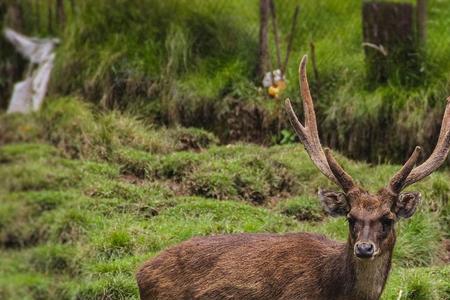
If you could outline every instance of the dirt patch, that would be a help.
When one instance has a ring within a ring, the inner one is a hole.
[[[450,262],[450,239],[444,239],[442,242],[442,251],[440,255],[440,259],[446,264],[449,264]]]
[[[146,181],[140,177],[139,177],[134,174],[122,174],[119,178],[120,180],[125,182],[128,183],[138,185],[143,185]]]

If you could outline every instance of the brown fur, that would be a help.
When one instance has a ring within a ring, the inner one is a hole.
[[[347,193],[352,207],[350,212],[364,220],[368,220],[369,235],[364,237],[363,229],[353,234],[351,228],[347,243],[336,242],[319,235],[307,233],[275,234],[251,234],[223,235],[191,239],[165,251],[155,258],[145,263],[136,274],[140,291],[141,299],[319,299],[373,300],[379,299],[383,289],[389,272],[392,252],[395,242],[395,234],[393,226],[387,234],[381,235],[378,218],[386,212],[385,201],[382,197],[389,197],[383,190],[375,197],[360,189]],[[354,243],[361,238],[370,238],[376,244],[379,254],[370,259],[359,259],[354,255]]]

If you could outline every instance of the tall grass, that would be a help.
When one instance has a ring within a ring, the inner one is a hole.
[[[280,133],[280,128],[287,127],[278,103],[266,98],[265,92],[259,89],[260,79],[255,76],[258,48],[258,1],[218,0],[170,0],[166,1],[148,0],[129,2],[118,0],[83,1],[76,1],[75,11],[70,9],[69,1],[65,2],[68,15],[67,23],[51,33],[59,35],[63,42],[59,49],[51,87],[51,94],[76,94],[103,107],[129,110],[151,123],[164,124],[178,124],[204,127],[214,131],[225,141],[240,139],[269,143],[280,139],[269,137]],[[288,88],[282,97],[288,96],[298,101],[297,69],[300,56],[310,51],[310,41],[315,45],[320,86],[309,66],[310,81],[324,143],[339,149],[353,158],[365,159],[372,162],[385,161],[401,162],[416,144],[422,144],[429,153],[436,137],[446,97],[450,94],[450,62],[447,57],[450,50],[450,5],[449,1],[429,0],[428,6],[427,40],[420,70],[420,81],[415,85],[404,86],[395,75],[385,84],[375,85],[367,83],[362,37],[361,1],[322,0],[297,2],[279,0],[276,4],[283,54],[295,4],[300,4],[301,10],[291,58],[287,68]],[[28,33],[43,35],[50,34],[44,17],[49,5],[43,2],[34,7],[32,0],[21,2],[28,14],[28,23],[35,23],[36,10],[41,22],[39,27],[27,27]],[[275,68],[275,47],[271,42],[272,64]],[[232,122],[244,130],[237,131]],[[416,3],[411,0],[401,2]]]

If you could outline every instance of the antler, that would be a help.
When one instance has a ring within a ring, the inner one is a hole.
[[[438,140],[434,150],[428,159],[420,165],[415,168],[413,168],[419,156],[421,150],[420,147],[416,147],[410,158],[393,178],[389,181],[389,187],[392,192],[397,194],[407,186],[419,181],[431,174],[443,164],[447,156],[450,149],[450,97],[448,97],[445,111],[444,113]]]
[[[307,55],[304,55],[301,61],[299,69],[299,82],[303,104],[305,119],[305,127],[300,123],[292,107],[290,100],[286,98],[285,105],[289,118],[291,124],[294,128],[301,142],[304,146],[311,159],[316,166],[325,176],[338,185],[346,192],[352,189],[355,185],[352,178],[348,175],[332,156],[331,151],[327,148],[323,152],[319,137],[313,103],[309,88],[306,72]]]

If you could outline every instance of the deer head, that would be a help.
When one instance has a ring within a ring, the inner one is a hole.
[[[362,259],[373,259],[382,254],[387,249],[392,248],[395,242],[395,231],[394,224],[401,218],[408,218],[413,215],[421,198],[420,192],[401,192],[404,188],[425,178],[443,164],[449,151],[450,139],[450,96],[448,99],[437,144],[434,150],[428,159],[418,166],[416,164],[422,148],[416,147],[411,156],[397,173],[392,178],[387,185],[374,195],[370,193],[355,183],[351,176],[339,165],[328,148],[323,149],[320,143],[313,103],[309,88],[306,72],[307,57],[305,55],[300,63],[299,74],[300,87],[303,103],[305,126],[300,123],[292,107],[290,100],[286,99],[285,105],[291,123],[305,149],[315,165],[326,177],[337,185],[343,191],[329,191],[319,190],[319,198],[325,210],[332,216],[346,216],[349,226],[349,242],[352,247],[355,256]]]

